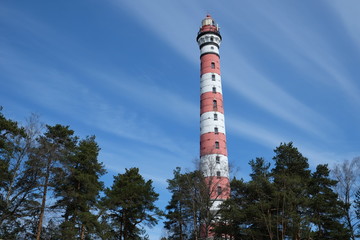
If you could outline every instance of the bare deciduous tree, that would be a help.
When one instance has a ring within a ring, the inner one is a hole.
[[[340,199],[345,203],[344,208],[345,216],[345,222],[351,233],[351,239],[355,240],[355,233],[356,227],[360,222],[356,220],[356,216],[354,206],[354,200],[355,194],[359,187],[360,183],[360,157],[356,157],[351,160],[352,161],[346,160],[340,164],[336,164],[332,172],[333,177],[338,181],[338,183],[335,190],[338,194]]]

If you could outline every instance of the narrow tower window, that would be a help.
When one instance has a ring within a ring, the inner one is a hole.
[[[214,129],[215,134],[216,134],[220,133],[218,132],[218,128],[216,126]]]
[[[215,112],[214,114],[214,121],[217,121],[218,120],[218,116]]]
[[[217,174],[217,178],[220,178],[221,176],[220,171],[216,171],[218,172],[215,174]]]
[[[213,100],[213,110],[215,110],[216,112],[217,108],[217,101],[215,100]]]
[[[219,149],[219,142],[217,140],[215,143],[215,148],[218,149]]]
[[[211,78],[212,76],[212,81],[215,81],[215,75],[213,73],[212,75]]]
[[[218,186],[217,189],[217,194],[220,195],[221,195],[222,191],[222,190],[221,186]]]
[[[212,90],[213,93],[216,93],[216,87],[213,87]]]
[[[214,69],[215,69],[215,63],[213,62],[211,62],[211,68]]]
[[[216,164],[220,164],[220,156],[216,156]]]

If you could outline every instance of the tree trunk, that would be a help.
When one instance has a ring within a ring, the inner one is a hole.
[[[80,239],[83,240],[85,239],[85,225],[83,224],[82,223],[81,228]]]
[[[40,240],[42,227],[44,214],[45,212],[46,201],[48,186],[49,182],[50,170],[50,162],[47,167],[45,179],[45,182],[43,188],[43,194],[41,207],[39,216],[39,220],[37,228],[36,240]]]

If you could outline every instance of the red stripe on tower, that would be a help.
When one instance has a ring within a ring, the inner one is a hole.
[[[201,64],[200,71],[201,75],[200,83],[201,87],[200,106],[200,156],[201,170],[205,177],[205,181],[208,183],[211,194],[212,205],[211,210],[214,214],[219,210],[219,206],[222,202],[230,197],[230,188],[227,151],[222,90],[220,64],[220,58],[219,49],[222,38],[219,29],[217,25],[209,14],[203,21],[197,36],[197,40],[200,50],[200,56]]]

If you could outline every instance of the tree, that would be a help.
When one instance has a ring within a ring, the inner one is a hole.
[[[55,194],[58,199],[53,208],[59,208],[64,210],[64,220],[61,225],[61,232],[64,239],[73,239],[77,238],[84,240],[87,234],[96,232],[96,228],[98,227],[97,217],[92,213],[96,210],[99,193],[103,188],[103,183],[98,180],[105,172],[104,166],[97,159],[100,149],[98,145],[95,141],[95,137],[93,136],[80,141],[74,152],[74,155],[64,160],[63,164],[65,169],[63,179],[60,184],[55,186]]]
[[[251,239],[275,239],[279,240],[290,239],[298,240],[303,239],[349,239],[348,229],[340,222],[344,215],[341,209],[343,202],[338,200],[338,196],[333,189],[337,182],[329,178],[329,171],[326,165],[318,165],[315,172],[311,173],[307,160],[291,143],[283,143],[274,150],[275,154],[273,158],[276,166],[270,170],[270,164],[260,157],[249,162],[252,169],[251,178],[249,182],[240,181],[235,179],[231,182],[231,198],[222,205],[221,212],[221,224],[216,228],[217,236],[228,236],[234,239],[246,240]]]
[[[184,178],[179,167],[178,167],[173,171],[174,178],[168,180],[168,189],[172,194],[171,199],[166,207],[166,213],[165,217],[168,220],[164,222],[164,227],[168,230],[169,234],[168,239],[175,239],[182,240],[187,239],[190,235],[189,224],[191,217],[189,213],[187,204],[184,195],[188,193],[184,189],[185,183]]]
[[[122,240],[135,239],[141,239],[141,237],[144,233],[143,225],[151,227],[157,224],[158,219],[161,214],[160,210],[154,204],[159,195],[154,190],[151,180],[145,181],[143,177],[139,174],[139,168],[131,168],[126,170],[125,173],[114,176],[114,180],[113,185],[105,190],[105,196],[102,204],[106,209],[106,213],[105,217],[112,230],[111,230],[105,234],[108,234],[108,239],[118,239]]]
[[[276,194],[275,199],[277,215],[276,224],[278,227],[276,233],[280,239],[290,238],[296,240],[307,237],[310,231],[309,226],[309,221],[305,213],[308,207],[308,186],[310,179],[310,172],[307,158],[304,157],[293,144],[292,142],[288,143],[282,143],[274,151],[276,155],[272,158],[275,162],[275,166],[272,172]]]
[[[309,186],[309,192],[310,196],[309,205],[309,212],[310,220],[313,224],[312,231],[312,239],[316,240],[327,239],[349,239],[350,237],[348,229],[340,222],[344,215],[342,210],[344,203],[338,200],[338,196],[333,190],[337,183],[337,181],[329,178],[330,171],[326,165],[318,165],[315,172],[311,176],[311,180]]]
[[[76,145],[77,137],[73,137],[74,131],[69,129],[69,126],[63,126],[58,124],[54,126],[47,125],[47,130],[43,135],[38,138],[38,146],[32,150],[31,154],[27,163],[27,168],[25,171],[30,175],[35,175],[37,176],[36,180],[39,187],[40,206],[39,207],[37,216],[36,235],[36,239],[40,240],[43,226],[43,220],[45,215],[45,211],[47,206],[46,202],[48,198],[48,194],[49,190],[60,184],[62,171],[63,173],[62,163],[73,154]]]
[[[24,169],[26,165],[31,148],[34,147],[35,139],[40,133],[40,125],[36,115],[31,115],[27,121],[26,127],[21,127],[15,122],[5,118],[0,112],[0,169],[1,173],[0,180],[0,237],[9,239],[16,236],[25,230],[29,226],[28,221],[34,213],[33,207],[34,207],[33,200],[36,196],[34,190],[37,185],[33,175],[29,175]]]
[[[223,236],[228,236],[234,239],[274,239],[276,228],[275,222],[276,210],[274,202],[274,187],[271,181],[270,164],[265,162],[264,158],[256,158],[255,160],[251,160],[249,163],[252,169],[251,178],[250,182],[245,182],[242,180],[233,179],[231,182],[231,197],[222,206],[220,212],[221,218],[221,222],[215,229],[218,237]]]
[[[221,239],[222,236],[227,236],[231,239],[251,239],[250,234],[247,227],[252,225],[249,224],[252,217],[249,215],[247,215],[247,208],[249,196],[249,191],[248,183],[244,182],[244,180],[237,180],[235,177],[231,182],[231,195],[229,199],[224,202],[221,206],[220,212],[221,218],[218,222],[214,229],[216,237]]]
[[[166,216],[165,227],[169,233],[169,239],[196,239],[209,237],[208,235],[215,226],[215,219],[218,214],[218,211],[212,211],[211,209],[213,202],[221,193],[219,193],[212,187],[217,179],[209,177],[207,182],[202,172],[198,170],[181,174],[181,168],[176,168],[174,171],[174,178],[168,181],[168,190],[172,193],[172,197],[166,208]]]
[[[356,219],[355,211],[354,206],[354,199],[355,193],[359,187],[360,173],[360,157],[352,158],[352,161],[345,160],[344,162],[336,165],[332,171],[333,176],[338,182],[335,189],[338,194],[340,199],[345,203],[342,208],[344,212],[345,216],[345,222],[350,231],[351,237],[352,240],[355,240],[355,232],[356,226],[360,223]]]
[[[360,186],[358,190],[359,191],[357,191],[355,196],[355,200],[354,203],[355,201],[356,216],[359,221],[360,221]],[[357,237],[360,237],[360,225],[358,225],[358,232]]]
[[[10,199],[11,192],[13,188],[14,171],[15,165],[14,160],[16,153],[20,150],[16,143],[16,139],[24,139],[26,135],[24,129],[18,126],[18,123],[7,118],[0,112],[0,181],[0,228],[0,238],[15,238],[16,234],[18,230],[19,224],[16,218],[15,213],[17,208],[12,206]],[[12,226],[8,223],[13,222]],[[0,107],[0,111],[3,109]]]

